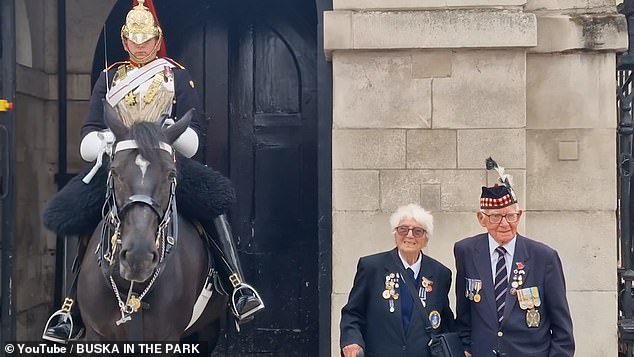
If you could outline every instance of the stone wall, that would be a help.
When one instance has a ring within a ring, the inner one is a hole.
[[[614,356],[617,350],[616,319],[616,173],[615,52],[627,47],[625,19],[615,13],[615,0],[488,0],[333,0],[334,10],[324,15],[325,52],[333,63],[333,233],[332,356],[338,355],[340,309],[347,300],[358,257],[394,247],[387,218],[397,206],[414,201],[433,211],[437,230],[426,252],[453,269],[452,247],[456,240],[482,231],[475,219],[481,185],[493,182],[495,176],[484,171],[484,159],[491,155],[513,174],[521,204],[527,212],[519,231],[555,247],[562,256],[575,329],[578,356]]]
[[[35,341],[41,337],[43,327],[50,312],[59,307],[53,306],[55,277],[55,262],[56,236],[43,228],[40,217],[44,207],[57,190],[55,175],[59,172],[58,161],[59,144],[58,139],[58,79],[57,43],[58,25],[57,20],[58,2],[50,0],[16,0],[16,44],[17,62],[16,85],[16,202],[15,273],[13,281],[15,287],[16,335],[19,340]],[[87,103],[90,93],[90,79],[94,50],[102,27],[94,25],[104,23],[115,1],[90,2],[75,0],[66,0],[67,60],[67,118],[68,125],[66,146],[69,173],[74,173],[84,167],[78,152],[80,127],[87,109]]]

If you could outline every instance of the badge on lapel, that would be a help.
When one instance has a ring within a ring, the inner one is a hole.
[[[388,300],[388,304],[389,310],[392,314],[395,310],[394,300],[397,300],[399,298],[399,294],[396,289],[399,289],[399,283],[400,277],[398,273],[390,273],[385,276],[385,281],[384,290],[381,295],[384,299]]]
[[[516,266],[514,270],[513,269],[513,274],[511,283],[511,287],[510,291],[512,295],[516,294],[517,289],[521,288],[523,284],[526,277],[526,273],[524,269],[525,267],[523,262],[516,262],[515,264]]]

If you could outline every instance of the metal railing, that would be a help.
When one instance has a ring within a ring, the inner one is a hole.
[[[618,221],[618,239],[619,259],[620,263],[618,269],[619,294],[618,298],[619,306],[618,326],[619,342],[619,357],[634,357],[634,292],[632,288],[634,278],[633,261],[634,263],[632,212],[634,201],[632,197],[632,175],[634,171],[633,146],[634,124],[632,109],[634,98],[633,86],[634,74],[634,40],[634,0],[626,0],[618,6],[618,11],[627,17],[630,48],[627,52],[617,56],[617,112],[618,118],[617,139],[618,199],[617,213]]]

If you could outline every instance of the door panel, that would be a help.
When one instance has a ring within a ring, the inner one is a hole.
[[[266,307],[253,322],[242,326],[239,335],[230,324],[215,353],[219,356],[273,355],[278,356],[318,356],[318,274],[316,121],[317,117],[316,96],[316,13],[313,2],[292,0],[264,1],[244,1],[237,5],[209,4],[195,15],[182,13],[180,21],[177,13],[191,7],[183,6],[173,12],[169,20],[175,25],[187,23],[186,27],[170,28],[162,21],[171,54],[191,71],[204,101],[206,114],[211,118],[208,124],[205,156],[207,164],[227,174],[235,183],[238,199],[229,216],[238,245],[247,283],[254,285],[263,297]],[[172,46],[170,38],[180,39]]]

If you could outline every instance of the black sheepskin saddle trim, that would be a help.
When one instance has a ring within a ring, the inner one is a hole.
[[[92,233],[102,218],[102,208],[105,200],[107,177],[107,170],[105,162],[90,183],[86,184],[82,182],[83,177],[89,172],[92,166],[87,168],[68,182],[50,201],[43,212],[43,223],[46,228],[60,235],[83,235]],[[177,183],[176,196],[179,213],[190,219],[204,221],[225,213],[235,201],[235,192],[232,182],[220,173],[196,161],[182,157],[177,157]]]

